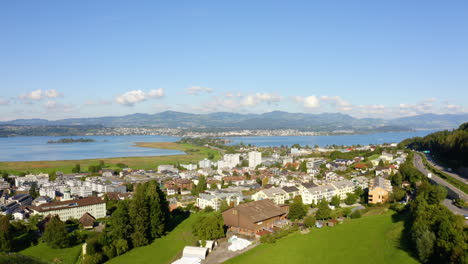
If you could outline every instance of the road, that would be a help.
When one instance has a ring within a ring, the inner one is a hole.
[[[465,178],[459,175],[452,172],[447,171],[446,169],[435,163],[433,161],[429,156],[427,159],[427,160],[431,165],[441,171],[458,180],[466,184],[468,184],[468,180]]]
[[[460,198],[464,200],[464,201],[468,201],[468,197],[466,194],[449,183],[438,177],[439,176],[432,175],[430,181],[439,185],[445,186],[448,190],[448,196],[452,198]],[[468,211],[465,207],[464,209],[457,207],[453,204],[451,199],[444,199],[443,203],[449,210],[456,214],[468,215]],[[422,161],[422,158],[418,155],[414,155],[414,159],[413,162],[415,167],[425,175],[426,175],[431,172],[427,170]]]

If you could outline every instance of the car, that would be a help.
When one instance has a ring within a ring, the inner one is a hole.
[[[464,216],[465,220],[468,220],[468,214],[465,214]]]

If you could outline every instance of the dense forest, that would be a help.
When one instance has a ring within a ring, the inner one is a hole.
[[[464,167],[468,166],[468,122],[463,124],[457,129],[450,131],[446,130],[430,134],[424,137],[416,137],[404,140],[400,144],[401,146],[420,151],[424,151],[426,150],[430,151],[435,160],[445,165],[453,168]]]

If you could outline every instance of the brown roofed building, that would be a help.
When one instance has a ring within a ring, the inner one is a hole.
[[[93,216],[86,212],[79,220],[80,224],[82,225],[84,229],[90,229],[94,227],[94,224],[96,220]]]
[[[279,225],[281,221],[285,219],[286,215],[286,212],[270,200],[261,200],[242,204],[227,210],[222,213],[225,225],[228,226],[230,231],[249,236],[255,236],[255,234],[265,229],[272,229],[275,225]]]
[[[193,182],[191,180],[187,179],[173,179],[175,180],[171,180],[164,183],[164,187],[167,188],[174,188],[183,189],[192,190],[193,186]]]

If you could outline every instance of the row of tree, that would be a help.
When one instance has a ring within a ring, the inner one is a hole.
[[[421,151],[429,150],[434,157],[439,161],[451,167],[467,166],[468,162],[468,122],[459,126],[459,128],[452,131],[447,130],[433,133],[423,137],[416,137],[405,140],[400,143],[402,146]]]
[[[441,202],[446,196],[447,190],[441,186],[428,184],[428,182],[424,182],[417,190],[417,195],[410,207],[411,219],[410,233],[414,248],[420,261],[424,263],[465,263],[468,259],[468,230],[464,225],[464,221],[462,217],[453,213],[444,206]]]
[[[168,231],[170,218],[169,207],[165,195],[160,188],[156,181],[151,181],[135,186],[134,194],[132,199],[118,202],[116,208],[108,220],[105,231],[100,235],[93,237],[87,241],[87,254],[83,261],[85,263],[100,263],[106,260],[122,254],[134,247],[138,247],[146,245],[155,239],[163,236]]]

